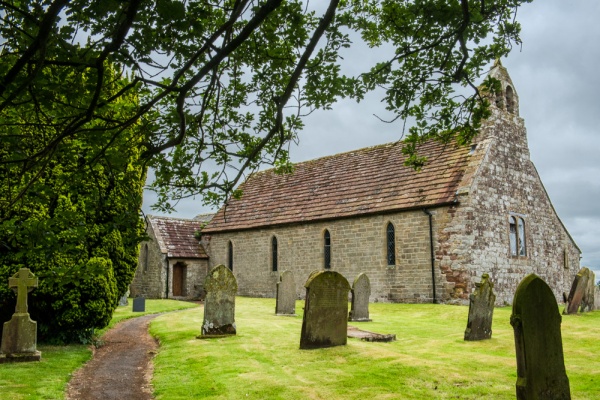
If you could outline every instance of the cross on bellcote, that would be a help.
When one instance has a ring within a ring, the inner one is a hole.
[[[16,274],[9,278],[9,288],[16,288],[17,296],[16,313],[27,313],[28,309],[27,302],[27,295],[33,288],[38,286],[38,278],[33,275],[28,268],[21,268]]]

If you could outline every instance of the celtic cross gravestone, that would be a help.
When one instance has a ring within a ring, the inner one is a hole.
[[[2,337],[2,343],[0,349],[0,362],[37,361],[41,360],[41,352],[37,351],[36,347],[37,341],[37,323],[31,320],[28,312],[27,295],[34,288],[38,286],[38,279],[26,268],[21,268],[16,274],[9,278],[8,283],[10,288],[17,292],[17,299],[15,311],[10,321],[4,322]]]

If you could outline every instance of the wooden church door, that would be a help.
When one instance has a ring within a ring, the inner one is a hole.
[[[186,267],[180,263],[176,263],[173,267],[173,281],[172,288],[173,296],[185,296],[185,273]]]

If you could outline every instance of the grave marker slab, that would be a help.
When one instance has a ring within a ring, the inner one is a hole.
[[[130,293],[130,292],[128,289],[127,291],[119,300],[119,306],[126,306],[129,304],[128,301],[128,297]]]
[[[141,297],[137,297],[133,299],[132,311],[135,312],[145,312],[145,298]]]
[[[213,268],[207,275],[204,286],[206,293],[204,308],[204,319],[200,338],[205,337],[212,337],[230,335],[236,335],[235,314],[235,297],[238,287],[236,279],[231,270],[223,265],[220,265]]]
[[[352,286],[351,295],[352,293],[351,308],[348,321],[357,322],[367,322],[372,320],[369,317],[369,300],[371,292],[369,277],[364,273],[360,273],[354,281]]]
[[[17,300],[15,312],[10,321],[5,322],[3,326],[2,341],[0,348],[0,363],[10,362],[31,361],[40,361],[41,357],[41,353],[36,349],[37,341],[37,323],[31,320],[28,311],[27,298],[27,294],[38,286],[38,280],[28,268],[21,268],[16,274],[9,278],[9,287],[17,292]]]
[[[305,285],[306,289],[306,296],[300,343],[300,349],[311,349],[343,345],[347,344],[348,297],[350,287],[348,282],[340,273],[333,271],[319,271],[311,274]]]
[[[595,310],[595,295],[596,283],[595,276],[594,272],[587,268],[585,268],[582,270],[587,276],[587,282],[581,302],[580,307],[580,312],[587,312]]]
[[[569,382],[565,369],[560,325],[561,317],[555,297],[548,285],[540,278],[534,274],[530,274],[520,283],[514,296],[511,323],[514,330],[517,364],[517,379],[516,388],[517,400],[570,400]]]
[[[568,295],[563,314],[576,314],[579,309],[586,290],[589,277],[589,268],[582,268],[577,274],[574,279],[569,295]]]
[[[296,294],[296,288],[293,273],[287,270],[282,272],[276,289],[277,294],[276,301],[276,315],[295,316]]]
[[[483,274],[482,278],[480,283],[476,283],[476,289],[470,296],[468,321],[464,336],[464,340],[468,341],[472,341],[490,339],[492,334],[492,321],[496,296],[493,291],[493,284],[490,280],[488,274]]]

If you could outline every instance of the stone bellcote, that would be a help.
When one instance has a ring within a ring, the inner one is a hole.
[[[489,76],[499,80],[501,85],[501,92],[496,94],[496,95],[491,101],[492,106],[519,117],[519,98],[506,68],[502,65],[500,60],[497,59],[489,73]]]

